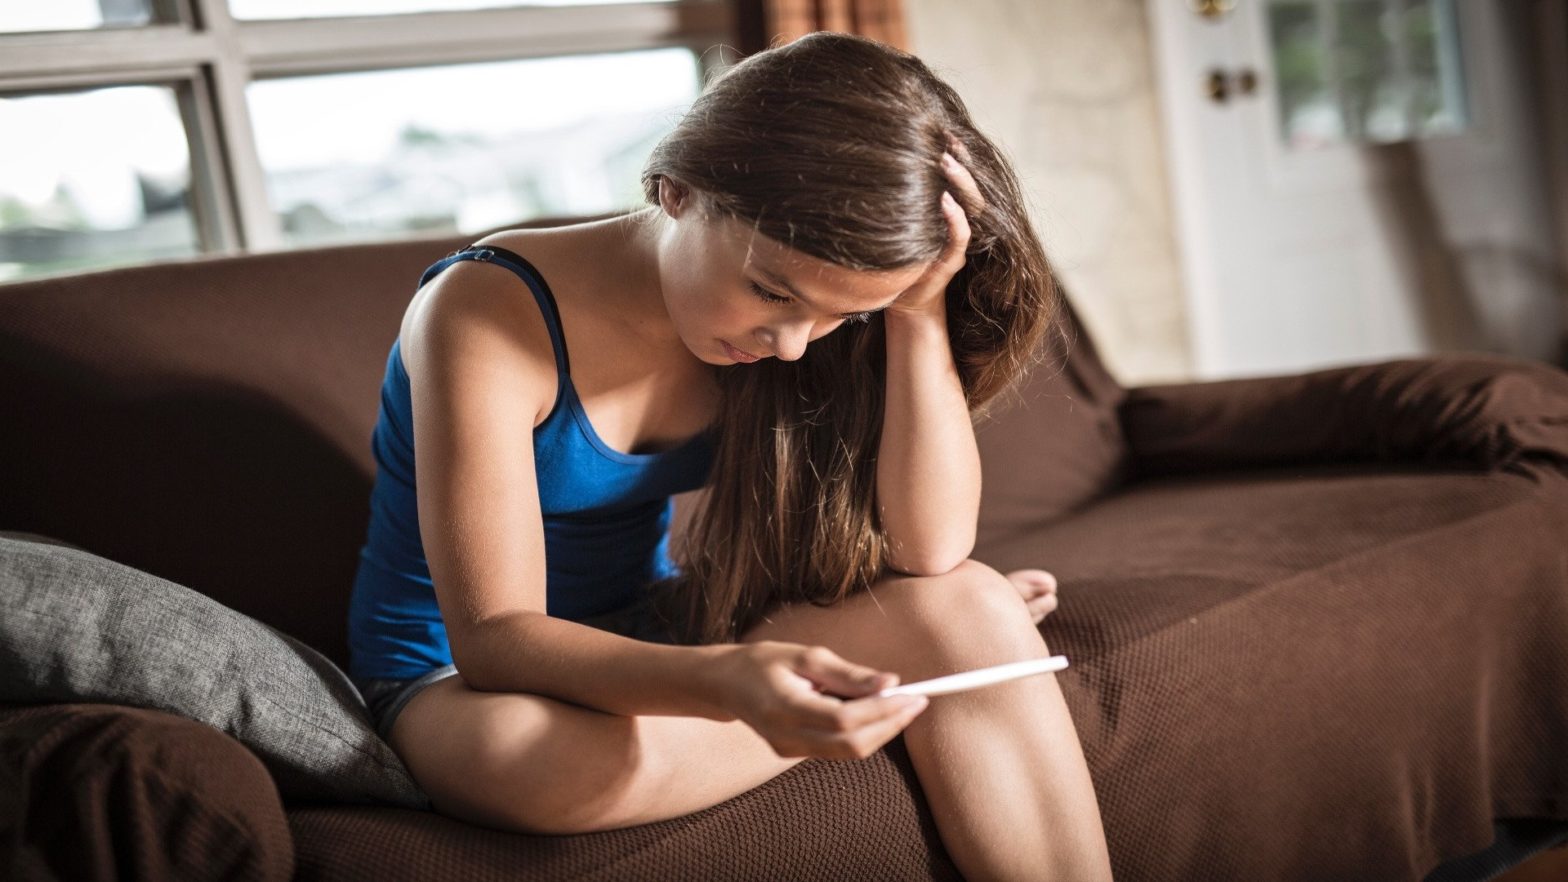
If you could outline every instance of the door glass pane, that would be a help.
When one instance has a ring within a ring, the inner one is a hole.
[[[1467,118],[1456,18],[1451,0],[1415,0],[1403,17],[1403,35],[1409,51],[1412,124],[1414,130],[1425,135],[1454,133],[1464,129]]]
[[[197,252],[198,240],[190,204],[190,153],[172,88],[155,86],[127,86],[64,94],[0,98],[0,174],[0,280],[189,255]]]
[[[1268,22],[1283,139],[1289,146],[1297,148],[1313,147],[1338,141],[1345,132],[1333,84],[1331,51],[1321,10],[1315,1],[1283,2],[1276,0],[1269,9]]]
[[[1282,138],[1292,148],[1311,148],[1339,142],[1384,142],[1457,132],[1465,128],[1466,112],[1454,0],[1268,0],[1267,22],[1278,100]]]
[[[1384,0],[1347,0],[1340,4],[1337,17],[1337,64],[1340,77],[1340,100],[1348,136],[1353,139],[1386,141],[1400,138],[1405,132],[1401,83],[1395,57],[1395,47],[1391,35],[1393,13],[1385,7]]]
[[[229,0],[231,13],[236,19],[280,19],[357,16],[529,6],[582,6],[632,2],[672,2],[672,0]]]
[[[0,32],[30,32],[92,29],[106,27],[137,26],[149,24],[153,20],[149,0],[0,0]]]
[[[287,240],[300,244],[369,239],[405,232],[474,232],[538,217],[585,216],[641,205],[639,170],[654,146],[696,98],[701,84],[696,55],[686,48],[256,81],[246,92],[272,207],[279,213]]]

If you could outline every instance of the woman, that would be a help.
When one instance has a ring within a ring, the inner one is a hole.
[[[351,612],[351,668],[385,736],[440,812],[481,825],[538,833],[601,831],[689,814],[754,788],[808,757],[865,758],[902,731],[948,853],[969,879],[1109,879],[1103,831],[1083,754],[1053,675],[933,699],[872,697],[894,683],[1050,654],[1035,624],[1055,605],[1055,579],[1036,569],[1005,576],[971,559],[981,477],[971,418],[1017,378],[1051,326],[1059,297],[1007,161],[975,128],[957,95],[916,58],[863,38],[819,32],[747,58],[714,81],[650,158],[641,178],[651,208],[597,222],[495,234],[427,269],[391,351],[374,446],[379,468]],[[667,540],[673,494],[707,485],[709,492],[674,566]]]

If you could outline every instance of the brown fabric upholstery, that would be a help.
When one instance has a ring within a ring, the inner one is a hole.
[[[1039,565],[1059,576],[1062,603],[1041,632],[1073,665],[1058,676],[1089,757],[1118,879],[1419,879],[1440,862],[1488,845],[1494,817],[1568,818],[1568,373],[1544,365],[1477,353],[1398,361],[1309,374],[1123,389],[1107,371],[1070,308],[1058,339],[1014,399],[977,426],[986,486],[976,558],[1000,569]],[[369,511],[370,439],[387,352],[421,269],[464,241],[430,240],[154,266],[0,287],[0,412],[23,414],[25,431],[0,432],[0,527],[57,537],[198,589],[312,643],[341,662],[347,593]],[[579,837],[529,837],[481,830],[428,814],[290,805],[301,878],[716,878],[954,878],[898,739],[865,763],[810,761],[734,800],[665,824]]]
[[[1034,368],[1000,399],[990,415],[974,425],[982,462],[982,498],[976,546],[985,546],[1068,514],[1089,502],[1112,492],[1126,482],[1130,468],[1128,447],[1117,412],[1127,393],[1103,364],[1091,339],[1070,303],[1065,301],[1054,331],[1047,338]]]
[[[662,882],[672,879],[711,880],[816,880],[830,882],[962,879],[942,848],[901,737],[862,762],[809,759],[747,793],[703,811],[669,821],[596,834],[566,837],[522,836],[401,810],[298,808],[289,814],[298,848],[300,880],[404,880],[448,878],[479,882],[526,878],[532,882],[574,879]]]
[[[105,880],[267,882],[291,879],[294,869],[294,845],[278,792],[264,766],[242,744],[215,728],[158,711],[96,704],[0,705],[0,878],[11,880]]]
[[[1139,477],[1256,465],[1377,461],[1508,471],[1527,475],[1568,470],[1568,373],[1543,363],[1477,351],[1320,370],[1291,376],[1253,377],[1211,382],[1142,387],[1130,391],[1120,408]]]
[[[1440,861],[1477,851],[1491,842],[1493,817],[1568,817],[1568,489],[1560,479],[1549,491],[1527,479],[1499,473],[1434,472],[1414,466],[1312,466],[1152,480],[1091,506],[1072,518],[976,555],[999,569],[1044,564],[1060,578],[1060,607],[1042,626],[1049,647],[1074,661],[1059,677],[1095,779],[1117,879],[1420,879]]]
[[[375,471],[369,444],[387,355],[423,268],[469,240],[443,239],[142,266],[73,277],[0,287],[0,403],[24,420],[27,431],[0,433],[0,485],[12,489],[0,504],[0,526],[58,537],[115,560],[202,591],[220,602],[292,633],[346,668],[347,597],[369,516],[368,499]]]

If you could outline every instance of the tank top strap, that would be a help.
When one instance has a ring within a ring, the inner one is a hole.
[[[520,277],[533,294],[545,318],[554,351],[559,376],[564,380],[569,376],[569,358],[556,300],[544,277],[527,259],[508,249],[492,245],[473,245],[449,254],[426,269],[418,283],[421,288],[444,269],[460,261],[471,260],[492,263],[505,267]]]

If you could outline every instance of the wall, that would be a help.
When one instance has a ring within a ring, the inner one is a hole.
[[[1031,207],[1033,221],[1105,363],[1125,386],[1190,379],[1189,347],[1147,27],[1140,0],[968,0],[961,4],[938,0],[905,0],[911,49],[960,92],[978,124],[1012,159]]]

